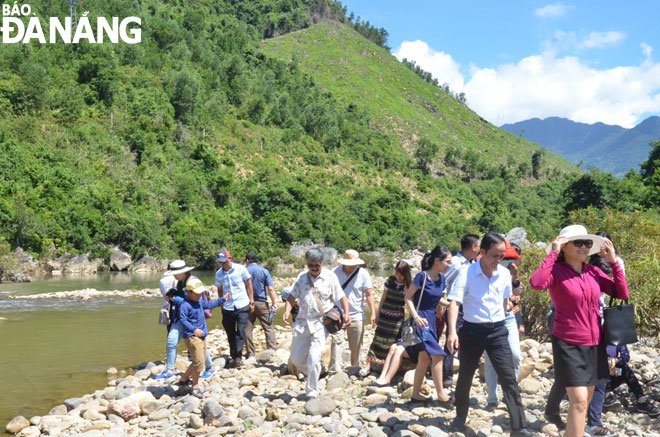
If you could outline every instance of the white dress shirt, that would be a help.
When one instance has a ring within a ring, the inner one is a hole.
[[[504,320],[506,315],[503,307],[504,300],[512,296],[512,279],[508,269],[498,264],[490,279],[483,273],[480,262],[475,262],[467,267],[460,269],[449,293],[448,300],[461,302],[463,306],[463,317],[465,321],[473,323],[492,323]]]
[[[294,284],[290,295],[299,301],[299,311],[294,325],[306,325],[311,333],[324,328],[322,320],[323,314],[328,311],[345,296],[337,277],[332,271],[322,268],[320,274],[315,278],[312,277],[312,282],[319,295],[320,300],[323,307],[320,312],[317,306],[315,298],[310,286],[307,271],[299,274]]]
[[[459,252],[451,258],[450,265],[449,269],[444,273],[446,280],[446,289],[448,292],[451,288],[453,283],[457,276],[460,269],[473,263],[473,262],[464,257],[461,252]]]

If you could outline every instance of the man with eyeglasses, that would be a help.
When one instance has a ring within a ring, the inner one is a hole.
[[[323,268],[323,252],[317,247],[312,247],[305,254],[308,270],[298,275],[285,305],[285,311],[283,317],[284,323],[288,325],[290,313],[297,300],[299,304],[299,312],[293,326],[293,336],[290,351],[290,362],[296,370],[301,371],[307,378],[305,391],[308,400],[318,397],[318,383],[322,368],[321,357],[328,333],[323,322],[323,315],[336,304],[340,304],[343,310],[344,327],[350,325],[351,321],[348,302],[337,277],[332,271]],[[323,308],[318,307],[316,294]]]

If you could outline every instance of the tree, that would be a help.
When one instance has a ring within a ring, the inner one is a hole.
[[[424,137],[418,141],[418,146],[414,156],[417,160],[417,166],[424,174],[428,174],[430,170],[429,165],[438,152],[439,148],[438,145],[432,142],[428,138]]]
[[[543,151],[537,150],[532,156],[532,174],[535,179],[539,179],[540,172],[542,164],[543,156]]]
[[[200,85],[198,79],[192,74],[186,70],[182,70],[177,76],[175,80],[174,90],[171,98],[171,102],[175,110],[175,117],[186,124],[192,120],[198,99],[198,94],[200,90]]]
[[[647,160],[642,163],[640,167],[641,171],[642,181],[648,188],[647,200],[651,205],[660,206],[660,174],[657,170],[660,166],[660,140],[654,142],[650,143],[652,149]]]

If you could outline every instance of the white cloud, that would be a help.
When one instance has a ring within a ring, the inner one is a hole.
[[[639,65],[623,66],[606,69],[597,69],[573,56],[558,56],[553,50],[527,57],[516,63],[505,64],[492,68],[482,68],[472,65],[468,81],[460,72],[458,63],[448,54],[434,50],[421,40],[413,43],[404,43],[394,54],[400,59],[405,57],[418,63],[421,67],[430,72],[442,82],[448,82],[453,91],[465,91],[468,105],[479,114],[494,124],[499,125],[537,117],[559,116],[586,123],[604,122],[629,128],[634,126],[643,114],[660,112],[660,63],[654,63],[651,58],[652,47],[645,43],[640,46],[645,58]]]
[[[464,78],[460,71],[460,65],[448,54],[441,51],[437,51],[429,47],[427,43],[423,41],[418,40],[414,41],[404,41],[398,49],[393,52],[396,58],[400,60],[404,59],[413,60],[423,69],[429,72],[442,84],[447,83],[453,91],[460,92],[464,86]]]
[[[550,4],[545,6],[541,8],[536,9],[534,13],[536,17],[543,18],[547,18],[565,16],[568,12],[568,11],[574,7],[571,5],[566,5],[559,3],[555,4]]]
[[[623,32],[612,31],[608,32],[591,32],[587,38],[579,43],[578,46],[580,48],[603,48],[603,47],[615,44],[625,39],[625,35]]]

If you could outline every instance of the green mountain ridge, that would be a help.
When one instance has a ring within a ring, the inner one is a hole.
[[[312,16],[341,16],[337,2],[297,0],[263,0],[259,2],[203,1],[193,5],[175,5],[148,0],[144,2],[91,0],[84,5],[92,16],[142,16],[143,42],[138,45],[0,45],[0,219],[0,253],[19,246],[38,256],[91,251],[93,256],[107,256],[106,244],[118,245],[136,258],[146,253],[160,257],[182,257],[199,266],[212,267],[218,247],[226,246],[239,256],[252,249],[263,257],[284,256],[292,242],[310,239],[344,250],[404,249],[442,244],[453,246],[462,233],[525,226],[532,239],[550,238],[565,218],[563,193],[576,171],[569,163],[489,124],[441,90],[425,82],[382,49],[347,26],[345,18],[312,26]],[[313,38],[320,41],[313,52],[300,47],[298,62],[277,54],[278,45]],[[31,4],[39,16],[65,16],[66,6],[37,0]],[[329,61],[315,67],[310,61],[319,56]],[[268,34],[285,36],[260,42]]]

